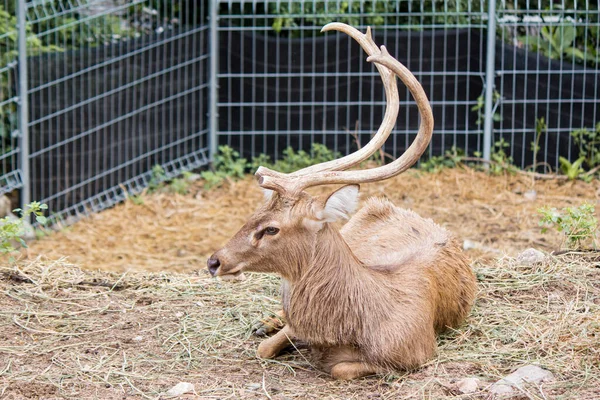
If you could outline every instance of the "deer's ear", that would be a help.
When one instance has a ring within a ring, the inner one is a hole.
[[[358,204],[360,185],[347,185],[335,191],[325,200],[325,204],[322,213],[322,219],[326,222],[333,222],[342,218],[344,219],[348,219],[350,215],[355,211]]]

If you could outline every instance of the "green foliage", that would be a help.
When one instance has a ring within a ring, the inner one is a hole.
[[[67,49],[76,49],[84,47],[91,47],[119,42],[125,38],[133,37],[136,32],[126,24],[123,18],[115,15],[101,15],[82,22],[78,15],[64,17],[58,17],[41,23],[41,30],[56,29],[56,35],[46,35],[42,38],[49,46],[52,42],[61,43],[62,48]]]
[[[42,204],[35,201],[26,206],[24,210],[19,209],[15,209],[14,212],[22,215],[18,218],[8,216],[0,219],[0,253],[4,254],[16,251],[13,245],[15,241],[19,243],[24,247],[28,247],[22,238],[25,234],[26,227],[25,222],[32,215],[34,215],[38,223],[43,224],[47,222],[46,218],[43,214],[48,207],[46,204]]]
[[[589,130],[585,128],[572,132],[571,135],[575,143],[579,148],[579,156],[584,158],[585,165],[590,169],[600,166],[600,124],[599,122],[593,130]]]
[[[589,63],[596,66],[600,61],[600,53],[596,50],[596,46],[593,42],[585,43],[586,36],[593,32],[593,28],[581,27],[579,29],[574,25],[564,25],[564,21],[563,24],[556,26],[546,25],[541,28],[538,35],[524,35],[519,37],[519,40],[529,47],[532,51],[537,51],[550,58],[557,59],[565,58],[574,60],[581,63]]]
[[[4,37],[0,40],[0,68],[15,62],[18,56],[17,47],[18,36],[17,35],[17,20],[13,10],[8,11],[0,4],[0,37]],[[0,141],[4,142],[4,148],[8,151],[11,149],[12,141],[16,132],[17,120],[17,106],[16,102],[11,102],[0,107]],[[26,33],[27,49],[28,55],[35,55],[48,52],[63,51],[60,47],[44,44],[36,35],[28,24],[26,28]],[[4,101],[12,97],[11,90],[13,83],[9,74],[7,80],[0,76],[0,102]],[[13,11],[12,15],[9,11]]]
[[[162,165],[156,165],[152,168],[151,177],[148,186],[148,193],[158,192],[157,191],[181,194],[187,194],[192,181],[192,173],[186,171],[182,172],[180,177],[169,180]],[[143,198],[139,196],[131,196],[130,198],[134,204],[139,205],[143,204]]]
[[[256,165],[258,160],[253,160],[252,167],[261,165],[283,173],[290,173],[309,166],[333,160],[339,157],[339,153],[334,152],[330,150],[323,144],[313,143],[310,154],[300,149],[297,153],[292,147],[286,148],[283,152],[283,158],[277,161],[273,164],[268,163]],[[264,160],[264,155],[259,156],[261,162]]]
[[[566,175],[569,180],[575,180],[579,178],[583,178],[585,171],[581,166],[584,160],[584,157],[581,157],[572,163],[567,159],[563,157],[559,157],[560,167],[561,171]]]
[[[148,186],[148,191],[153,192],[159,189],[163,183],[167,178],[164,168],[160,165],[155,165],[151,171],[151,177]]]
[[[464,149],[459,149],[454,146],[450,150],[446,150],[444,156],[432,156],[427,160],[420,163],[420,168],[425,171],[435,173],[439,172],[444,169],[449,168],[454,168],[458,166],[463,162],[465,155]]]
[[[339,153],[330,150],[323,144],[313,143],[310,154],[302,150],[296,152],[293,148],[289,147],[283,151],[283,158],[273,163],[268,155],[262,154],[253,158],[250,163],[244,158],[240,158],[240,153],[227,146],[219,146],[218,153],[215,157],[212,170],[208,171],[203,171],[201,175],[205,182],[205,188],[209,189],[220,186],[227,180],[237,180],[244,177],[247,172],[255,172],[260,165],[284,173],[289,173],[306,167],[335,159],[339,157]]]
[[[144,204],[144,200],[143,196],[139,195],[134,195],[129,197],[133,204],[138,205],[142,205]]]
[[[201,172],[201,176],[205,182],[205,188],[209,189],[220,186],[225,180],[230,179],[236,180],[244,177],[248,164],[246,158],[240,158],[240,153],[227,146],[218,146],[218,153],[214,156],[214,160],[212,170]]]
[[[398,2],[394,0],[388,1],[371,1],[361,2],[335,1],[325,0],[321,1],[307,2],[303,4],[298,2],[278,4],[270,3],[269,8],[270,14],[279,15],[273,19],[272,28],[278,34],[282,33],[282,30],[289,31],[294,31],[300,26],[321,26],[334,21],[340,22],[355,26],[361,24],[361,19],[357,14],[362,13],[367,14],[363,23],[372,26],[385,25],[386,19],[382,14],[393,12],[396,7]],[[299,32],[294,32],[293,36],[297,36]]]
[[[188,171],[184,171],[180,178],[176,178],[171,181],[168,186],[168,191],[174,193],[182,195],[188,194],[191,183],[191,179],[192,174]]]
[[[586,63],[592,66],[597,66],[600,61],[600,16],[597,3],[579,0],[563,0],[559,1],[543,0],[539,1],[521,0],[508,0],[500,3],[501,8],[519,10],[518,16],[540,15],[541,20],[539,25],[533,23],[505,27],[503,37],[507,41],[511,43],[518,42],[522,46],[528,47],[533,51],[538,51],[550,58],[572,60],[579,63]]]
[[[270,34],[293,37],[304,37],[318,34],[319,30],[310,27],[319,28],[330,22],[336,21],[345,23],[355,26],[359,25],[380,26],[404,26],[410,29],[422,29],[433,24],[448,26],[468,24],[477,20],[482,7],[482,2],[472,2],[468,0],[426,0],[420,1],[384,0],[314,0],[313,1],[229,2],[222,2],[219,11],[220,15],[243,15],[260,14],[268,16],[259,22],[272,28]],[[245,19],[234,19],[235,23],[245,26],[256,26],[256,21]]]
[[[555,208],[544,207],[538,210],[541,216],[539,223],[542,228],[542,233],[546,233],[549,228],[555,229],[559,232],[563,233],[567,241],[568,248],[579,249],[585,241],[595,240],[598,226],[598,222],[595,216],[595,209],[593,205],[585,203],[578,207],[567,207],[560,210],[560,211]]]
[[[477,104],[473,105],[470,111],[476,112],[478,117],[476,121],[476,125],[481,125],[484,121],[485,96],[484,93],[477,98]],[[500,101],[502,97],[498,91],[494,90],[493,93],[493,103],[496,103]],[[494,122],[500,122],[502,119],[501,115],[495,112],[492,117]]]
[[[493,150],[490,156],[492,163],[490,164],[489,171],[492,175],[500,175],[506,172],[513,173],[518,169],[513,165],[513,158],[509,156],[505,150],[509,148],[510,144],[503,139],[505,138],[502,138],[494,143]]]
[[[534,141],[531,142],[531,149],[533,153],[533,161],[532,170],[535,171],[537,167],[537,156],[540,149],[540,145],[539,145],[541,138],[543,134],[547,133],[547,125],[543,117],[536,119],[536,132],[535,136]]]

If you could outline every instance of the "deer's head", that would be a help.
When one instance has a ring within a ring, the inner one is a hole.
[[[332,23],[324,26],[323,31],[336,30],[346,33],[357,41],[369,56],[366,61],[374,62],[381,76],[385,88],[387,108],[381,126],[368,144],[354,153],[339,159],[319,164],[288,174],[284,174],[262,167],[257,170],[258,183],[265,191],[266,202],[254,213],[240,230],[227,244],[208,259],[208,269],[212,275],[236,275],[244,271],[290,273],[286,269],[292,269],[304,264],[311,255],[320,231],[329,223],[350,216],[357,204],[359,183],[383,180],[399,174],[412,166],[426,149],[430,141],[433,129],[433,118],[430,106],[422,87],[410,71],[388,53],[385,47],[378,48],[372,39],[370,29],[364,34],[346,24]],[[391,163],[380,167],[366,170],[347,170],[367,159],[384,144],[393,129],[399,110],[399,98],[396,76],[408,87],[416,101],[421,115],[421,123],[416,139],[402,156]],[[303,189],[325,184],[343,184],[347,185],[327,195],[316,197],[310,195]]]

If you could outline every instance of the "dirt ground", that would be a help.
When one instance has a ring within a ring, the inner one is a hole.
[[[241,283],[212,280],[205,271],[205,258],[222,245],[241,225],[263,197],[254,180],[248,179],[208,193],[195,183],[187,196],[163,192],[136,198],[34,242],[21,260],[0,270],[0,398],[93,399],[167,398],[165,392],[180,381],[193,383],[196,391],[182,398],[217,399],[339,399],[489,398],[489,385],[523,365],[536,364],[553,372],[556,381],[524,387],[511,398],[536,399],[600,399],[600,259],[597,253],[571,253],[547,256],[543,262],[529,266],[520,264],[512,257],[530,246],[549,252],[560,248],[562,238],[556,233],[541,234],[537,209],[542,206],[577,206],[586,201],[596,204],[600,195],[600,183],[535,181],[523,176],[491,177],[478,171],[453,169],[434,174],[412,171],[388,182],[363,186],[363,199],[373,195],[386,196],[399,206],[411,208],[443,225],[475,248],[468,250],[481,288],[472,314],[461,328],[440,338],[438,355],[419,370],[338,383],[311,366],[307,349],[292,350],[273,361],[258,360],[254,354],[261,339],[252,334],[262,319],[279,309],[279,279],[254,273]],[[482,379],[477,393],[461,396],[455,382],[468,376]]]

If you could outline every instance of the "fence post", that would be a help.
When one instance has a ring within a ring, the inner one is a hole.
[[[26,20],[27,6],[25,0],[18,0],[17,9],[18,61],[18,119],[19,143],[19,166],[22,175],[21,204],[22,208],[31,202],[30,171],[30,150],[28,126],[28,87],[27,64],[27,41]]]
[[[212,162],[217,151],[218,137],[217,139],[218,125],[218,108],[217,104],[218,100],[218,81],[217,77],[218,71],[218,60],[219,56],[218,39],[218,0],[211,0],[210,3],[210,58],[210,80],[209,97],[210,101],[209,110],[209,153],[210,159]]]
[[[493,124],[493,113],[492,108],[494,88],[495,68],[495,51],[496,19],[496,0],[488,0],[488,12],[486,65],[485,88],[484,119],[483,158],[488,161],[490,160],[492,146]]]

